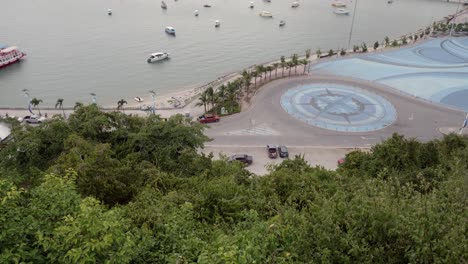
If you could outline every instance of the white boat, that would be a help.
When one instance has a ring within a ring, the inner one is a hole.
[[[157,53],[152,53],[150,57],[147,60],[148,63],[150,63],[159,61],[170,58],[169,57],[169,54],[165,52],[155,52]]]
[[[142,101],[143,103],[143,99],[140,97],[138,96],[134,98],[134,100],[141,103]]]
[[[285,25],[287,23],[283,20],[282,19],[279,23],[280,28],[281,27]]]
[[[263,11],[259,13],[260,16],[265,17],[273,17],[272,13],[267,11]]]
[[[338,8],[334,10],[335,15],[336,14],[340,14],[347,15],[351,12],[349,10],[342,8]]]
[[[295,1],[293,3],[292,1],[291,7],[294,8],[299,7],[300,3],[299,5],[299,2]]]
[[[169,26],[165,28],[165,32],[172,35],[175,35],[176,31],[175,33],[175,28],[170,26]]]
[[[334,1],[332,4],[333,7],[346,7],[346,4],[340,1]]]
[[[254,2],[250,2],[249,8],[254,8]]]
[[[195,10],[194,13],[195,16],[198,16],[199,15],[199,11],[197,10]]]
[[[110,9],[107,10],[108,15],[112,15],[112,10]]]
[[[216,20],[215,23],[215,27],[219,27],[221,24],[219,20]]]
[[[161,8],[163,9],[167,9],[167,4],[163,1],[161,1]]]

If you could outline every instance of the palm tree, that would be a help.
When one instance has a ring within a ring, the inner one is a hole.
[[[302,59],[304,60],[300,60],[300,62],[303,66],[304,64],[304,69],[303,74],[305,74],[308,63],[308,60],[306,59]]]
[[[260,77],[260,82],[263,76],[264,71],[265,73],[265,69],[263,65],[258,65],[255,68],[255,70],[258,74],[259,79]]]
[[[246,71],[245,71],[242,73],[243,77],[243,82],[245,86],[246,89],[246,93],[249,94],[250,90],[251,81],[252,77],[253,77],[251,73],[249,73]]]
[[[388,36],[386,36],[384,40],[385,41],[385,45],[388,46],[390,42],[390,40]]]
[[[122,99],[118,101],[117,104],[117,110],[122,109],[122,112],[124,112],[124,104],[127,104],[127,101],[123,99]]]
[[[319,59],[320,59],[322,53],[320,49],[320,47],[316,52],[318,60]]]
[[[299,63],[298,56],[297,54],[293,54],[291,62],[293,63],[295,70],[295,76],[297,73],[297,66]]]
[[[227,96],[230,103],[230,113],[234,112],[233,111],[233,106],[235,101],[237,101],[238,90],[238,86],[235,85],[230,83],[227,88]]]
[[[39,104],[43,102],[41,99],[34,98],[30,101],[31,105],[32,105],[36,108],[38,109],[39,113],[40,117],[41,115],[41,114],[40,110],[38,106],[39,106]]]
[[[207,104],[209,103],[209,99],[207,95],[207,92],[205,91],[201,93],[199,99],[198,97],[199,102],[195,105],[198,106],[204,106],[204,112],[206,115],[207,109]]]
[[[55,106],[56,110],[57,108],[61,109],[63,113],[64,119],[66,119],[66,115],[64,110],[63,107],[63,103],[64,99],[60,98],[59,99],[58,98]]]
[[[75,110],[79,108],[83,107],[83,103],[79,102],[76,102],[74,108],[73,109]]]
[[[271,82],[271,75],[274,68],[270,65],[269,64],[266,68],[266,71],[269,72],[269,79]]]
[[[284,75],[284,68],[285,68],[287,64],[286,63],[284,55],[283,57],[282,55],[280,59],[281,63],[280,64],[282,68],[282,78]]]
[[[288,76],[292,75],[291,74],[292,66],[293,68],[294,64],[292,61],[288,61],[287,64],[287,68],[289,68],[289,75]]]
[[[250,75],[254,78],[254,88],[256,88],[256,81],[258,76],[258,72],[254,70],[255,71],[252,71]]]
[[[214,88],[210,86],[210,88],[209,86],[207,90],[206,88],[206,96],[208,97],[208,101],[211,105],[211,109],[216,108],[215,105],[216,101],[215,103],[216,98],[215,93],[213,89]]]
[[[308,64],[311,54],[311,49],[307,49],[305,52],[305,56],[307,64],[304,66],[304,72],[305,74],[305,70]]]
[[[223,84],[218,88],[217,97],[220,98],[222,101],[222,105],[224,106],[226,94],[227,92],[227,87]]]
[[[275,78],[277,78],[277,70],[280,65],[280,63],[273,63],[272,66],[275,71]]]

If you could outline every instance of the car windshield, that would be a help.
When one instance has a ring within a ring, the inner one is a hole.
[[[287,152],[287,148],[286,147],[282,147],[280,148],[281,152]]]
[[[274,148],[269,148],[269,152],[271,153],[275,153],[276,151],[276,149]]]

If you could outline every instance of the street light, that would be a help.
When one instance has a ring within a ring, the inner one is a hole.
[[[21,91],[25,94],[23,96],[27,98],[27,107],[29,111],[33,114],[34,114],[31,109],[30,106],[31,104],[30,103],[31,101],[29,93],[28,94],[29,90],[28,89],[24,89]]]
[[[152,109],[152,114],[155,115],[155,100],[156,92],[155,94],[154,90],[150,90],[149,92],[150,92],[153,104]]]
[[[461,0],[459,0],[459,1],[456,12],[453,18],[451,19],[453,20],[457,17],[461,3]],[[452,35],[453,28],[455,23],[452,23],[450,31],[449,36],[453,36]]]
[[[357,6],[358,0],[355,0],[355,6],[354,6],[352,22],[350,31],[349,35],[348,44],[348,51],[350,48],[351,41],[353,30],[354,24],[356,12],[357,12]]]
[[[96,104],[96,94],[94,93],[90,93],[90,94],[92,97],[93,104]]]

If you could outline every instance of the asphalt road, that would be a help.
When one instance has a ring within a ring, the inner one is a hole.
[[[206,145],[219,147],[228,146],[263,147],[267,144],[284,145],[291,147],[317,147],[356,148],[369,147],[397,133],[423,141],[434,139],[442,136],[438,129],[442,127],[459,127],[464,119],[464,112],[438,105],[401,93],[390,87],[372,82],[328,75],[309,75],[278,80],[267,84],[259,89],[253,100],[251,107],[242,113],[223,118],[219,123],[213,124],[206,130],[206,134],[214,140]],[[280,98],[287,90],[306,83],[331,83],[348,85],[369,91],[383,97],[392,103],[397,112],[397,119],[393,124],[377,131],[367,132],[340,132],[328,130],[312,126],[294,118],[284,111],[280,104]]]

